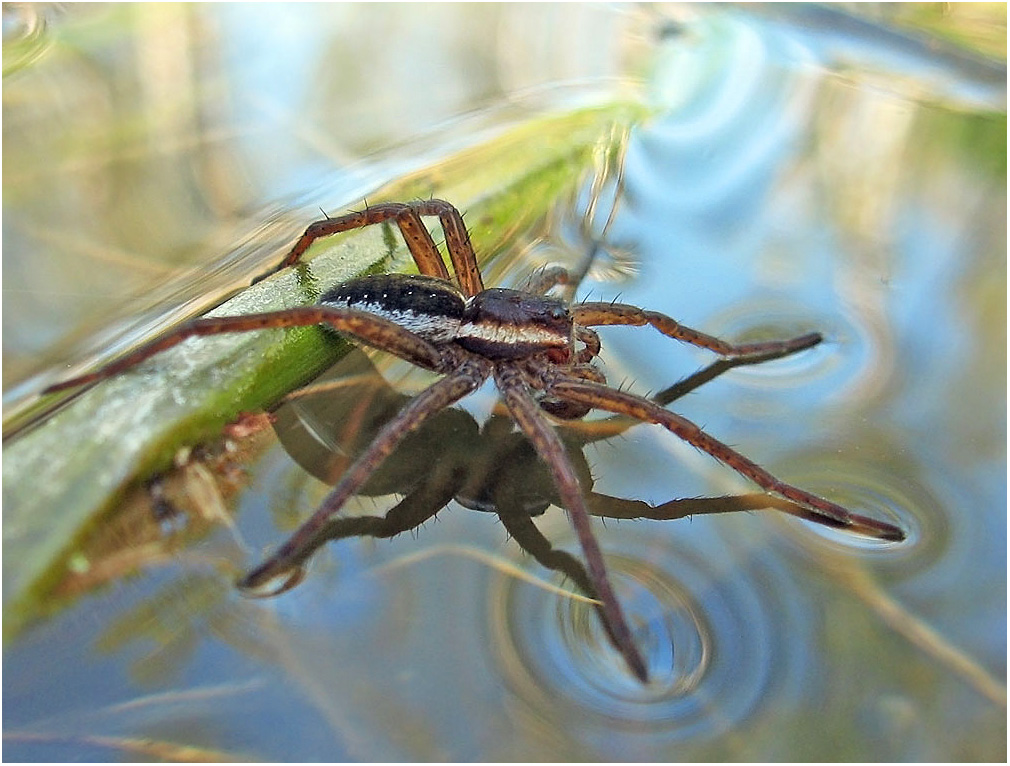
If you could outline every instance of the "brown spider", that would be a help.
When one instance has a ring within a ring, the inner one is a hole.
[[[602,373],[591,364],[601,349],[599,337],[590,327],[608,325],[650,325],[665,335],[733,359],[788,354],[814,346],[823,340],[819,333],[809,333],[790,340],[734,345],[684,326],[662,314],[619,303],[585,302],[571,307],[545,293],[569,279],[562,268],[543,272],[525,291],[497,288],[485,289],[462,216],[450,203],[436,199],[407,203],[384,203],[311,224],[277,269],[295,264],[315,239],[385,221],[395,220],[421,273],[417,276],[382,274],[351,280],[323,294],[318,305],[260,314],[194,319],[98,370],[51,386],[47,393],[110,377],[192,336],[319,324],[444,376],[409,402],[383,427],[318,508],[274,554],[240,581],[241,588],[255,589],[284,576],[288,578],[330,520],[407,435],[431,415],[455,403],[493,377],[509,413],[548,467],[586,558],[592,595],[598,599],[606,631],[637,677],[646,682],[647,670],[608,578],[602,553],[590,527],[589,513],[576,472],[548,416],[574,420],[597,408],[659,425],[722,462],[767,491],[802,507],[831,526],[856,528],[887,540],[903,540],[900,528],[852,513],[836,504],[784,482],[689,421],[646,398],[608,387]],[[458,285],[454,284],[422,216],[438,216]]]

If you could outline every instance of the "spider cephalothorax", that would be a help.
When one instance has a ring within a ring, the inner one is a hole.
[[[444,376],[407,403],[381,430],[345,473],[320,506],[272,556],[242,579],[240,586],[251,590],[284,577],[290,580],[331,519],[405,437],[427,419],[477,389],[486,379],[493,378],[509,413],[551,472],[560,504],[568,511],[588,565],[588,591],[597,599],[606,631],[637,677],[645,682],[648,672],[608,578],[603,555],[593,534],[579,477],[548,416],[575,419],[596,408],[657,424],[717,459],[769,492],[809,511],[812,517],[832,526],[855,529],[888,540],[902,540],[903,532],[894,526],[853,513],[832,502],[781,481],[749,459],[655,401],[607,386],[604,376],[592,364],[601,347],[592,325],[649,325],[669,337],[708,349],[728,359],[761,359],[793,353],[820,343],[820,333],[809,333],[790,340],[735,345],[686,327],[665,315],[624,304],[587,302],[570,307],[545,293],[568,278],[560,268],[545,272],[525,291],[484,287],[461,214],[448,202],[434,199],[410,203],[385,203],[311,224],[278,269],[295,263],[316,238],[388,220],[397,222],[421,275],[376,275],[349,281],[325,293],[317,305],[263,314],[195,319],[101,369],[51,386],[51,392],[112,376],[189,337],[270,328],[320,324]],[[438,216],[456,277],[454,285],[439,251],[420,216]]]

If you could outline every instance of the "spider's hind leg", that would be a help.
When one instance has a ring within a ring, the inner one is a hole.
[[[368,206],[360,211],[354,211],[338,216],[326,218],[312,223],[308,226],[284,259],[273,271],[278,271],[299,262],[302,256],[317,239],[391,220],[395,221],[421,273],[449,280],[448,271],[430,234],[420,218],[421,213],[412,204],[389,202]]]

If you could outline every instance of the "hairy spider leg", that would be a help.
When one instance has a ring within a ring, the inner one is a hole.
[[[898,541],[904,539],[904,534],[892,525],[853,513],[834,503],[778,479],[769,472],[727,445],[711,436],[690,421],[642,397],[595,383],[559,376],[548,384],[547,391],[559,398],[632,417],[642,421],[658,424],[693,446],[705,452],[768,491],[809,509],[826,519],[827,525],[851,529],[856,527],[875,531],[876,536],[883,540]]]
[[[440,199],[431,199],[406,203],[388,202],[368,206],[363,210],[321,220],[310,224],[285,258],[274,271],[296,264],[315,240],[338,233],[390,220],[395,220],[421,274],[450,281],[450,276],[439,250],[427,228],[421,220],[421,216],[437,216],[442,227],[449,256],[459,285],[466,296],[471,297],[484,289],[476,257],[462,216],[456,208],[448,202]]]
[[[820,333],[814,332],[783,341],[773,341],[743,344],[732,344],[681,324],[667,315],[626,304],[602,302],[584,302],[571,308],[576,327],[576,337],[587,346],[579,354],[577,362],[587,362],[600,353],[600,338],[588,327],[617,325],[638,326],[650,325],[666,336],[697,346],[711,350],[724,357],[743,357],[758,356],[763,361],[773,355],[793,353],[816,345],[824,339]],[[527,289],[536,294],[545,294],[555,286],[571,284],[572,278],[570,272],[560,265],[542,269],[528,280]]]
[[[394,537],[402,533],[416,528],[434,516],[453,499],[452,486],[444,476],[433,479],[427,478],[418,486],[411,489],[410,493],[382,516],[362,516],[329,518],[310,540],[286,558],[284,564],[291,569],[298,568],[321,547],[329,542],[352,537],[367,536],[380,539]],[[299,580],[287,581],[280,590],[271,590],[264,596],[276,596],[297,584]],[[239,583],[240,587],[255,589],[265,581],[245,584],[251,575]]]
[[[391,453],[404,437],[417,428],[430,416],[444,409],[478,388],[490,374],[490,364],[471,358],[408,402],[381,430],[365,451],[355,461],[319,507],[265,562],[241,579],[238,584],[242,589],[257,589],[279,576],[291,574],[293,569],[314,549],[313,545],[329,521],[360,488],[368,478]]]
[[[601,341],[599,335],[590,328],[581,326],[576,324],[574,330],[576,339],[584,344],[584,348],[578,351],[574,360],[576,364],[587,364],[600,354],[602,347]]]
[[[50,393],[102,380],[124,371],[158,353],[173,347],[191,337],[277,328],[288,328],[323,324],[376,348],[386,351],[425,369],[443,371],[443,354],[433,345],[416,334],[380,317],[355,309],[318,305],[303,307],[295,307],[274,312],[223,317],[202,318],[189,321],[95,371],[65,380],[47,387],[42,393]]]
[[[552,473],[562,505],[567,511],[587,561],[589,578],[593,587],[592,595],[600,600],[604,622],[615,644],[636,676],[645,683],[649,678],[646,665],[636,646],[622,609],[610,584],[601,550],[592,532],[588,511],[577,475],[557,433],[541,412],[519,370],[507,364],[497,364],[494,371],[496,383],[508,409]]]
[[[625,304],[600,302],[587,302],[572,307],[572,311],[575,322],[580,325],[599,326],[611,325],[652,326],[664,335],[689,344],[708,349],[722,356],[729,357],[760,355],[798,351],[817,345],[824,337],[816,331],[789,340],[761,342],[744,344],[732,344],[681,324],[667,315]]]

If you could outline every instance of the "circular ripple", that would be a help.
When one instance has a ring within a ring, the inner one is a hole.
[[[551,594],[505,575],[497,577],[491,587],[489,624],[491,643],[505,680],[532,715],[596,739],[602,728],[647,730],[675,739],[716,734],[736,725],[775,697],[774,692],[804,655],[802,598],[792,581],[774,565],[760,561],[734,562],[726,548],[702,553],[660,536],[625,534],[610,542],[606,564],[651,676],[648,685],[640,684],[608,641],[593,605]]]

